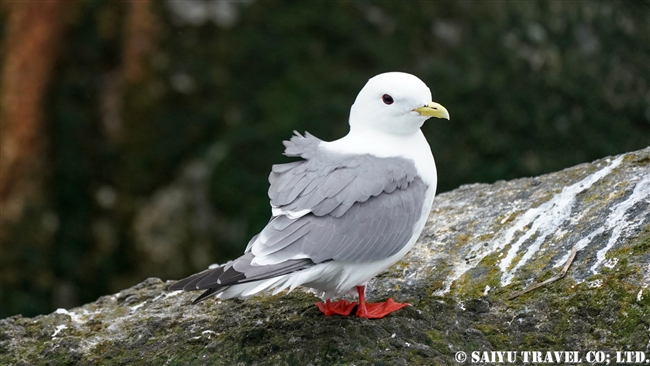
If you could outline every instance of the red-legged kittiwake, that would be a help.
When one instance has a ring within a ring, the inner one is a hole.
[[[290,163],[274,165],[269,177],[270,185],[268,192],[272,209],[272,218],[262,231],[251,239],[243,255],[225,264],[193,275],[170,286],[168,290],[205,291],[193,303],[197,303],[213,296],[223,299],[248,297],[262,291],[273,290],[273,294],[300,286],[313,289],[324,301],[316,305],[326,315],[349,315],[355,308],[358,317],[380,318],[407,305],[388,300],[382,303],[365,303],[365,286],[370,279],[402,258],[411,249],[423,229],[433,203],[437,181],[436,167],[430,148],[420,128],[429,117],[450,119],[448,111],[440,104],[432,102],[430,89],[416,76],[399,72],[391,72],[378,75],[370,79],[360,92],[351,108],[349,120],[350,130],[346,137],[330,142],[323,141],[307,133],[303,136],[297,133],[285,144],[285,155],[300,158]],[[354,290],[358,291],[359,303],[344,300],[330,301]]]

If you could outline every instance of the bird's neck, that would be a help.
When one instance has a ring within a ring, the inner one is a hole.
[[[396,135],[376,130],[356,127],[352,127],[347,135],[340,139],[328,143],[326,148],[343,153],[358,154],[371,154],[380,157],[408,157],[417,150],[427,150],[430,155],[430,149],[428,144],[421,131],[419,130],[412,134],[406,135]]]

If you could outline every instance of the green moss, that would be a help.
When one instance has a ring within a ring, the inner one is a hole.
[[[522,214],[522,211],[518,211],[516,212],[510,213],[506,215],[497,216],[493,225],[494,227],[498,227],[499,228],[504,225],[508,224],[512,222],[519,216]]]
[[[650,253],[650,225],[646,225],[646,226],[642,228],[640,233],[629,248],[624,248],[621,250],[628,250],[628,253],[621,253],[626,254],[625,258],[630,255],[635,256]]]
[[[617,265],[615,270],[603,270],[601,274],[589,280],[602,279],[602,286],[594,288],[589,286],[587,282],[576,284],[566,278],[522,296],[527,298],[514,300],[512,304],[516,307],[520,304],[537,304],[540,308],[544,302],[548,302],[548,309],[554,310],[551,318],[547,319],[552,331],[546,335],[544,339],[535,339],[535,346],[565,346],[574,341],[575,334],[584,334],[585,341],[598,344],[600,348],[623,349],[642,349],[647,343],[647,329],[650,322],[650,299],[637,300],[638,287],[625,281],[638,273],[636,266],[630,265],[623,258]],[[633,251],[646,245],[646,240],[644,239],[619,251],[612,251],[610,255],[619,258],[625,252]],[[526,343],[531,343],[532,339],[526,337]],[[500,343],[504,341],[503,337],[499,339]]]
[[[587,194],[581,195],[584,193],[578,194],[580,195],[583,203],[600,202],[602,201],[601,193],[599,192],[595,192],[591,194]]]
[[[500,259],[499,253],[491,253],[482,259],[475,268],[463,274],[460,278],[456,280],[452,286],[453,294],[463,294],[464,297],[474,298],[483,296],[486,286],[489,286],[493,289],[498,289],[500,286],[500,281],[502,273],[500,269],[496,264]],[[479,275],[475,274],[478,271],[484,271]]]
[[[445,283],[446,277],[453,269],[453,265],[445,261],[440,261],[436,266],[434,271],[428,275],[428,281],[429,285],[425,289],[424,293],[428,296],[432,296],[432,294],[437,292],[445,287]]]
[[[650,296],[638,285],[642,280],[646,270],[634,261],[650,252],[650,224],[642,229],[638,236],[620,249],[610,251],[606,257],[620,259],[613,269],[605,267],[598,274],[579,284],[567,277],[532,291],[510,301],[504,300],[511,292],[510,288],[498,288],[501,272],[492,271],[499,259],[497,252],[487,256],[476,266],[486,272],[479,275],[468,273],[455,282],[454,293],[476,299],[483,298],[488,300],[493,311],[477,315],[475,324],[495,350],[525,350],[590,349],[646,349],[650,323]],[[539,256],[521,268],[521,277],[531,276],[539,283],[555,275],[559,269],[544,269],[550,262],[549,256]],[[486,297],[481,296],[486,285],[496,288]],[[600,287],[589,287],[593,280],[602,280]],[[647,294],[637,301],[639,291],[643,291]],[[467,348],[473,345],[464,343]]]
[[[98,333],[112,333],[107,330],[119,317],[134,316],[129,307],[159,295],[164,285],[161,281],[148,281],[124,292],[119,298],[132,301],[118,300],[118,306],[107,299],[101,300],[106,308],[82,325],[74,325],[66,316],[57,314],[31,319],[18,318],[0,321],[20,330],[20,334],[10,332],[10,328],[0,327],[0,364],[11,364],[15,359],[38,360],[45,364],[88,364],[109,365],[118,363],[133,365],[162,364],[174,365],[201,364],[321,364],[390,365],[402,363],[415,364],[452,364],[454,351],[493,350],[642,350],[646,348],[650,323],[650,293],[644,288],[643,297],[637,298],[647,267],[646,257],[650,251],[650,224],[639,229],[637,237],[607,254],[607,258],[619,258],[614,268],[604,268],[585,282],[575,283],[570,276],[577,263],[570,270],[568,276],[510,301],[506,299],[521,283],[500,287],[499,253],[491,253],[455,282],[451,292],[442,297],[431,295],[441,288],[453,265],[441,260],[434,269],[420,272],[425,278],[417,289],[403,289],[415,304],[382,319],[372,320],[322,316],[314,306],[315,296],[299,291],[272,296],[258,296],[245,301],[206,302],[195,307],[166,308],[160,313],[148,313],[146,308],[154,302],[148,301],[136,321],[128,321],[112,339],[105,339],[87,347],[83,354],[77,351]],[[532,279],[541,282],[557,274],[559,268],[551,268],[553,250],[542,250],[518,271],[518,279]],[[18,357],[8,358],[2,354],[10,351],[7,341],[14,338],[26,340]],[[467,245],[475,240],[479,243],[491,241],[494,235],[484,234],[479,237],[461,236],[454,245]],[[52,328],[59,324],[71,324],[61,339],[52,340]],[[401,276],[400,266],[414,265],[402,261],[382,276]],[[590,281],[601,281],[600,287],[590,287]],[[99,305],[89,305],[88,309],[98,309]],[[485,286],[492,289],[484,296]],[[520,254],[512,263],[520,263]],[[497,222],[511,219],[502,216]]]
[[[625,162],[631,163],[635,165],[642,166],[649,165],[650,163],[650,155],[644,155],[640,156],[636,154],[632,153],[634,154],[629,154],[624,157],[623,160]]]
[[[431,347],[435,350],[443,354],[449,351],[448,343],[446,342],[445,341],[439,332],[435,330],[431,330],[426,333],[429,337]]]
[[[532,203],[530,207],[532,208],[536,208],[549,201],[556,195],[560,193],[561,191],[560,189],[556,189],[541,197],[537,199]]]
[[[464,246],[469,243],[472,238],[472,236],[471,235],[463,234],[459,234],[456,238],[455,244],[457,247],[461,247]]]
[[[99,329],[104,329],[103,322],[92,321],[83,326],[89,333],[70,336],[65,348],[51,342],[51,332],[45,331],[39,321],[20,320],[20,325],[38,344],[28,347],[31,355],[48,358],[45,362],[60,364],[92,364],[105,365],[120,363],[135,365],[158,364],[180,365],[193,364],[353,364],[392,365],[408,359],[408,364],[448,364],[455,350],[470,352],[474,350],[641,349],[647,344],[647,330],[650,325],[650,295],[637,302],[638,286],[624,280],[638,274],[636,264],[623,258],[613,270],[604,271],[589,280],[603,280],[601,288],[590,288],[587,283],[576,284],[568,277],[526,294],[512,301],[505,300],[511,288],[499,288],[498,253],[484,257],[478,266],[488,270],[477,283],[464,276],[457,282],[464,306],[459,305],[460,300],[451,294],[441,297],[431,296],[429,291],[416,305],[377,320],[322,316],[313,305],[315,298],[307,293],[297,292],[275,296],[259,296],[246,301],[228,301],[226,306],[207,303],[200,305],[207,316],[196,318],[162,318],[158,316],[145,317],[122,331],[121,338],[97,343],[81,363],[78,354],[68,352]],[[609,253],[618,258],[648,249],[648,239],[646,235],[625,248]],[[551,270],[540,273],[539,280],[547,278],[556,272]],[[486,284],[495,289],[487,296],[481,296]],[[0,333],[0,341],[7,338],[6,333]]]

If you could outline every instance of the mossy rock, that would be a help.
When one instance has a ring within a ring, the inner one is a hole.
[[[154,278],[85,306],[33,318],[13,317],[0,320],[0,364],[15,365],[49,364],[56,365],[75,364],[184,365],[192,364],[229,365],[277,364],[282,365],[370,364],[374,365],[455,364],[455,352],[494,351],[524,351],[577,350],[583,359],[588,351],[604,351],[614,356],[616,351],[650,351],[650,148],[582,165],[543,176],[496,183],[464,186],[437,197],[429,223],[412,253],[370,283],[369,299],[381,300],[390,297],[413,304],[380,320],[323,316],[313,305],[318,299],[304,290],[275,296],[261,295],[245,301],[208,301],[196,306],[189,305],[194,294],[163,291],[168,283]],[[578,251],[565,277],[510,300],[511,294],[558,275],[574,246]],[[519,352],[517,362],[523,362]]]

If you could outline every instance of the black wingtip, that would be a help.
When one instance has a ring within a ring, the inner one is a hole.
[[[187,284],[193,280],[198,276],[196,274],[191,276],[184,279],[179,280],[174,283],[170,285],[165,289],[168,291],[174,291],[183,290],[187,291],[192,289],[187,289]]]
[[[204,292],[192,302],[192,305],[195,305],[205,300],[217,292],[224,289],[225,288],[210,288]]]
[[[177,281],[177,282],[170,285],[165,288],[165,291],[174,291],[183,290],[183,287],[178,285],[182,281]]]
[[[196,286],[198,282],[215,271],[220,269],[218,268],[215,269],[207,269],[203,271],[177,281],[166,288],[167,291],[176,291],[180,290],[189,291],[194,291],[199,289]]]

